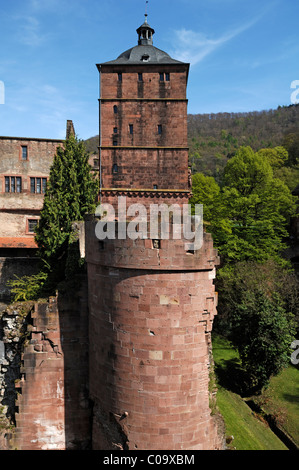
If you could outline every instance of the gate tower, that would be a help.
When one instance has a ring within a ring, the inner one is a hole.
[[[218,257],[209,234],[204,234],[204,241],[200,250],[191,251],[186,248],[185,240],[177,239],[170,232],[170,239],[151,239],[148,232],[144,238],[98,240],[95,234],[97,220],[92,218],[86,222],[86,256],[89,283],[90,395],[94,403],[93,426],[93,449],[112,450],[211,450],[221,448],[222,442],[209,406],[209,378],[211,354],[211,333],[217,300],[213,282]],[[126,196],[127,204],[138,202],[148,207],[152,203],[187,204],[191,191],[188,172],[187,123],[187,106],[186,93],[189,65],[173,59],[166,53],[153,46],[153,30],[148,23],[146,14],[144,23],[137,29],[138,44],[120,55],[116,60],[97,65],[100,75],[100,155],[101,203],[112,203],[116,209],[119,196]]]

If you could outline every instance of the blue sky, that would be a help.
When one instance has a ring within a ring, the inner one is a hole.
[[[122,52],[137,44],[136,30],[144,21],[145,0],[0,0],[0,84],[5,93],[5,103],[0,105],[0,135],[48,138],[64,138],[67,118],[73,120],[78,137],[84,139],[98,134],[98,119],[99,77],[95,64],[114,59]],[[268,109],[275,109],[279,106],[291,104],[291,83],[299,78],[299,1],[293,0],[149,0],[148,11],[148,22],[155,30],[154,45],[170,54],[174,58],[191,63],[188,91],[188,112],[193,114],[225,112],[241,112]]]

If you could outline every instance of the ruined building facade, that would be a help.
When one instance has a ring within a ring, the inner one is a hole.
[[[0,302],[10,299],[10,290],[8,282],[18,276],[29,275],[36,271],[37,263],[36,254],[37,246],[34,239],[34,231],[39,219],[51,167],[57,148],[63,145],[63,140],[0,136]],[[68,120],[66,126],[66,137],[75,133],[72,121]]]
[[[223,449],[223,437],[210,408],[210,375],[212,363],[211,334],[217,303],[217,296],[213,282],[218,258],[210,236],[204,233],[202,248],[194,251],[182,237],[177,238],[171,230],[169,239],[164,239],[159,231],[153,238],[149,225],[144,226],[142,237],[120,237],[101,239],[97,236],[98,217],[91,215],[86,218],[84,250],[88,274],[74,294],[63,292],[47,303],[29,306],[29,313],[25,319],[28,335],[21,349],[22,366],[15,412],[16,432],[3,441],[21,449],[70,449],[89,448],[96,450],[213,450]],[[175,60],[152,44],[154,31],[145,18],[144,24],[137,30],[138,44],[122,54],[115,60],[97,66],[100,73],[100,132],[99,151],[100,203],[110,203],[116,212],[112,222],[121,218],[117,207],[121,196],[129,207],[139,202],[150,213],[151,204],[170,206],[175,203],[179,210],[188,202],[191,192],[188,169],[186,89],[190,65]],[[2,327],[6,334],[5,344],[11,345],[8,323],[15,310],[6,313]],[[10,369],[9,361],[4,352],[2,359],[2,371]],[[127,215],[123,225],[128,229],[129,219]],[[9,376],[3,372],[3,380],[9,381]]]

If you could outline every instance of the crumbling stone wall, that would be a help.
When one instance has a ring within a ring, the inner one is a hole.
[[[86,279],[83,275],[75,290],[66,289],[47,301],[35,303],[25,303],[9,306],[2,316],[0,335],[0,410],[3,420],[3,431],[0,435],[0,449],[39,450],[67,450],[87,449],[90,445],[90,423],[91,405],[88,392],[88,339],[87,334],[88,316]]]
[[[0,313],[0,423],[0,449],[6,449],[10,448],[15,426],[15,419],[17,394],[16,381],[20,379],[21,373],[21,364],[22,352],[28,337],[28,319],[33,306],[32,302],[9,305]]]

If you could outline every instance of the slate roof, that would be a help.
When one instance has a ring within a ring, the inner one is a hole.
[[[105,65],[134,65],[147,63],[150,64],[180,64],[184,63],[170,57],[170,55],[152,45],[138,45],[132,48],[131,48],[124,52],[116,59],[105,63]]]

